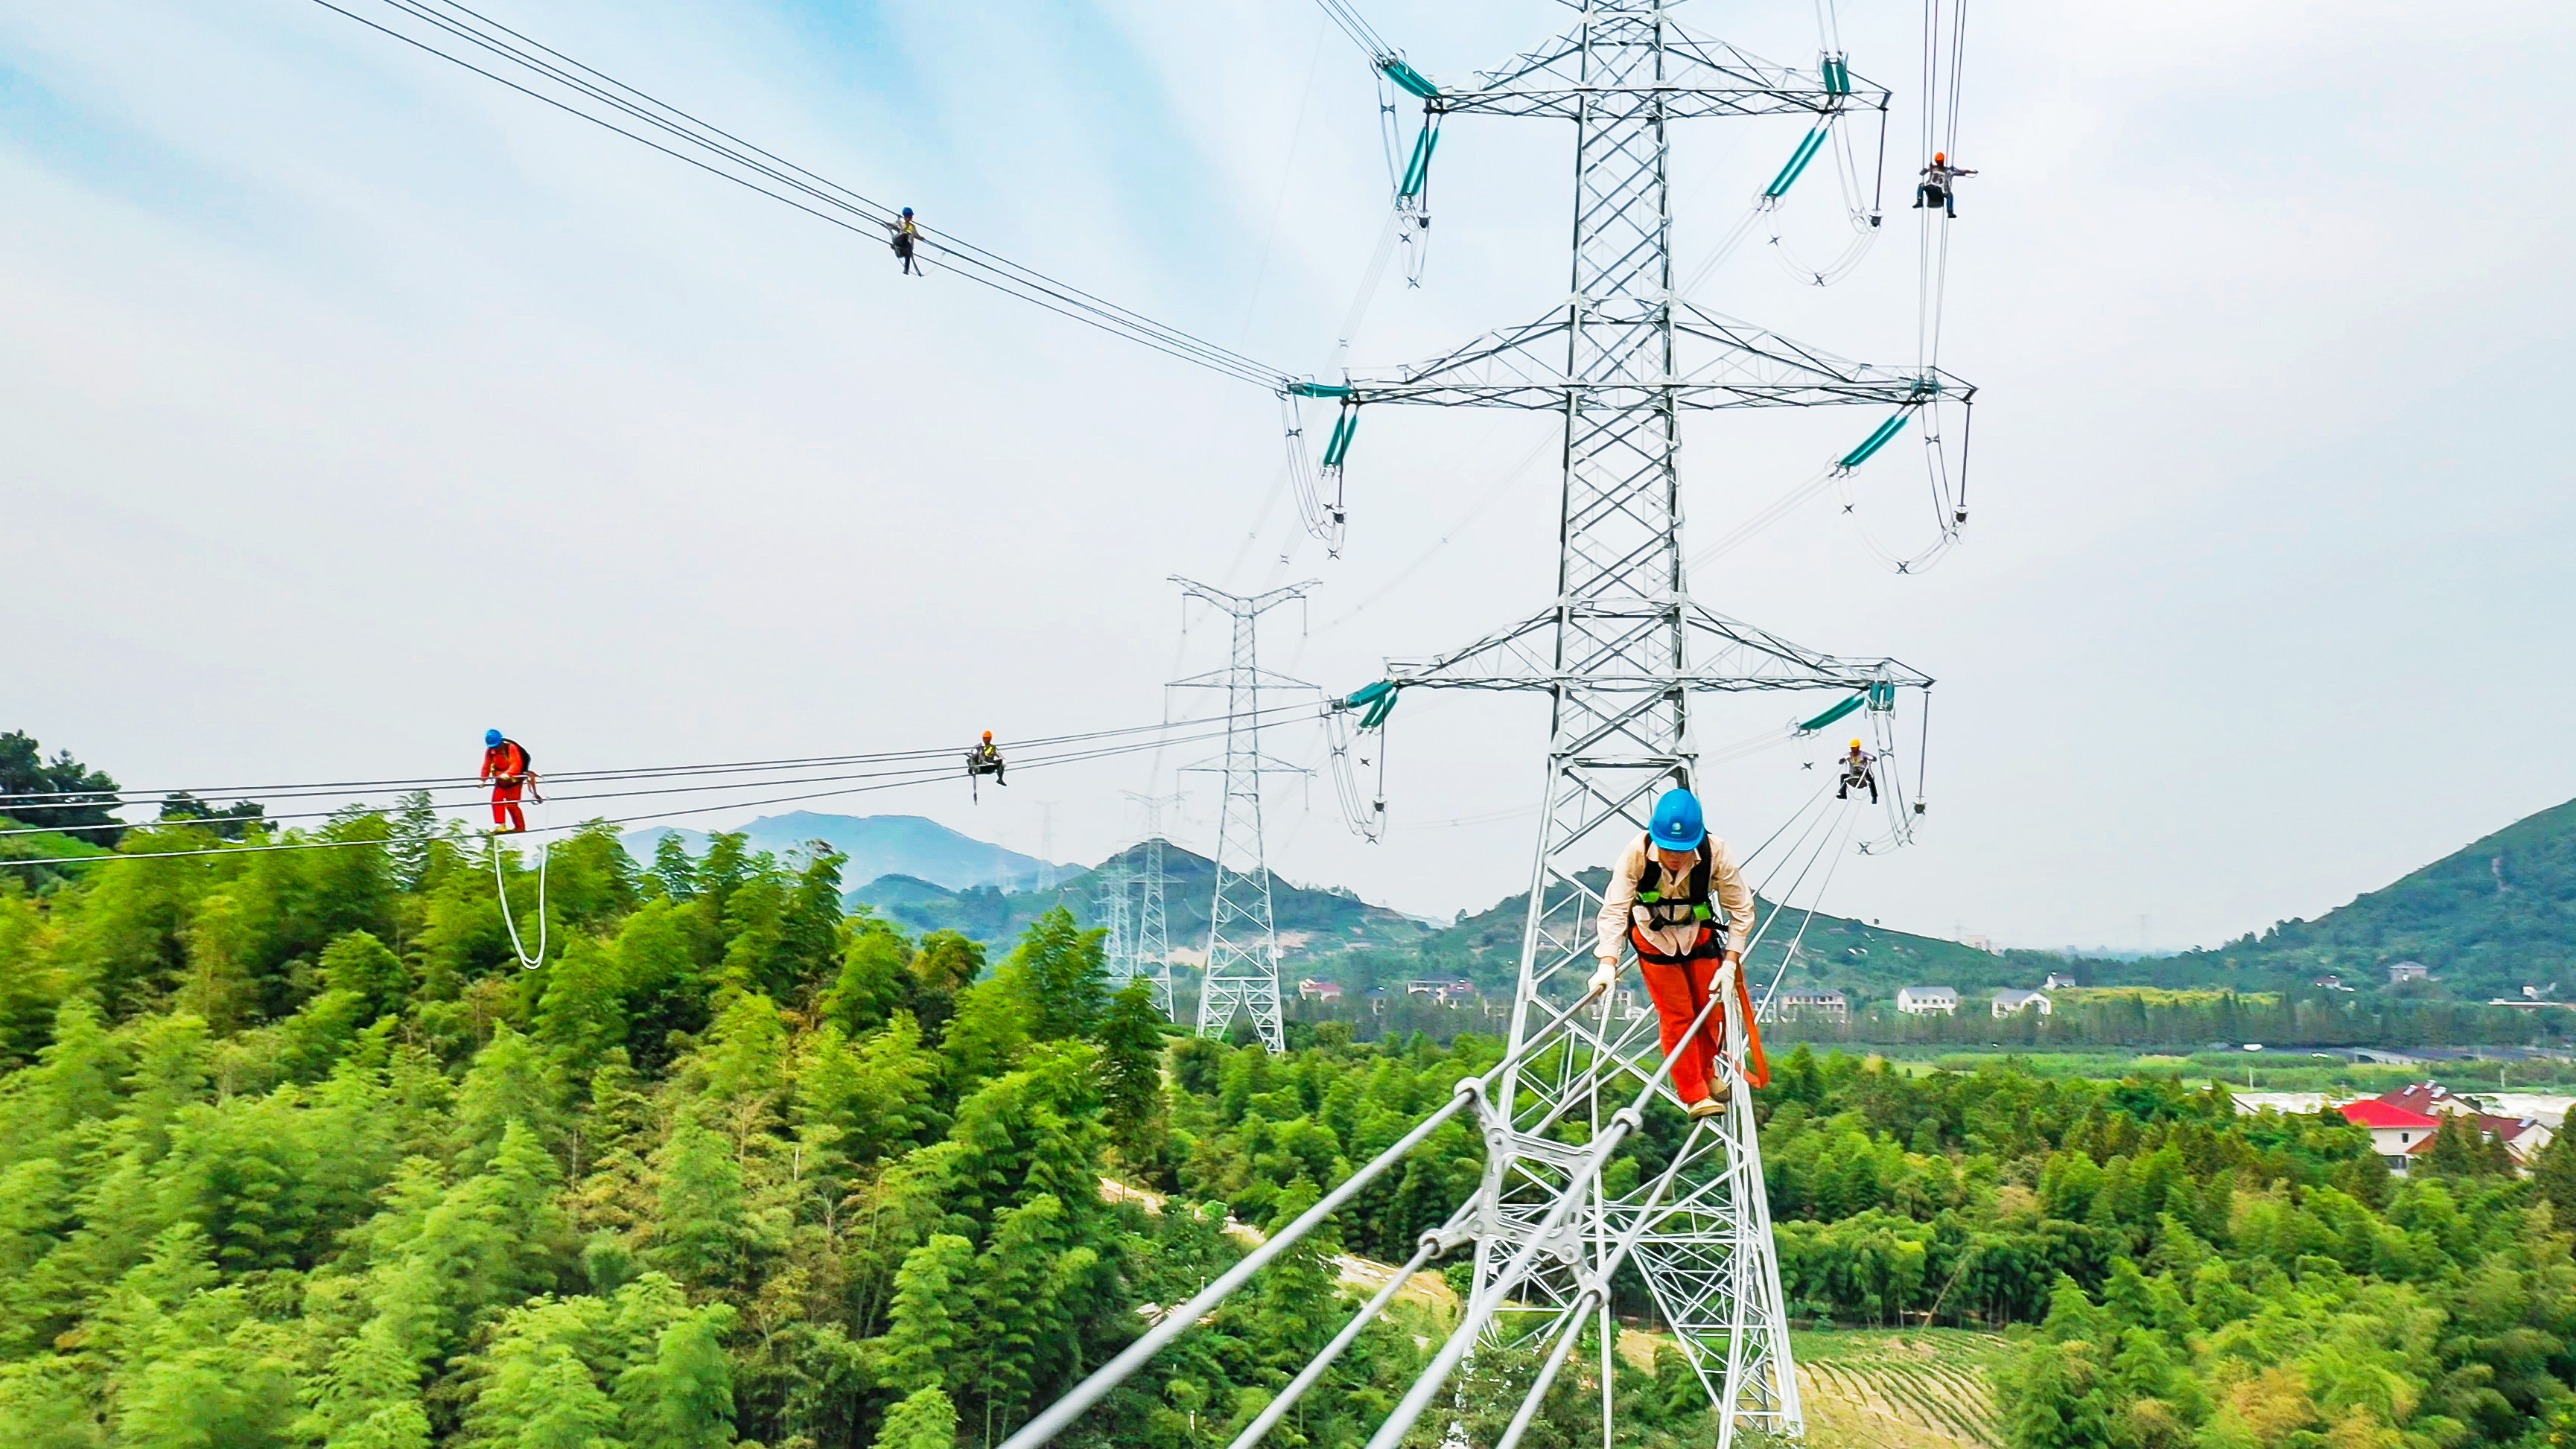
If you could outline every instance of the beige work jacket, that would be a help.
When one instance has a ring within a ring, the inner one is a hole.
[[[1597,920],[1596,958],[1615,964],[1624,954],[1639,884],[1651,850],[1647,836],[1641,831],[1613,867],[1605,900]],[[1728,949],[1740,952],[1747,949],[1756,920],[1755,898],[1727,842],[1710,836],[1712,927],[1723,917]],[[1682,955],[1694,940],[1699,922],[1680,926],[1645,929],[1645,936],[1664,954]]]

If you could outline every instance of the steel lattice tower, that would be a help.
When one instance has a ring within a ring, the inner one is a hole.
[[[1131,918],[1133,876],[1124,862],[1114,857],[1094,871],[1094,914],[1105,933],[1102,945],[1107,987],[1113,993],[1123,988],[1138,972]]]
[[[1176,1013],[1170,967],[1170,949],[1164,899],[1167,880],[1160,820],[1162,805],[1179,801],[1181,795],[1156,796],[1130,791],[1126,797],[1144,806],[1146,824],[1142,867],[1132,873],[1135,906],[1131,944],[1134,976],[1143,976],[1150,981],[1157,1006],[1171,1019]]]
[[[1913,408],[1971,390],[1934,370],[1909,375],[1856,365],[1705,311],[1674,293],[1669,178],[1670,123],[1685,118],[1805,114],[1820,128],[1857,99],[1839,56],[1801,73],[1680,32],[1657,0],[1581,0],[1576,28],[1464,88],[1425,95],[1429,118],[1474,114],[1570,119],[1576,127],[1571,298],[1558,310],[1397,374],[1291,387],[1350,409],[1380,403],[1530,408],[1564,417],[1559,565],[1548,608],[1464,649],[1432,660],[1388,665],[1396,686],[1540,690],[1552,701],[1543,822],[1536,849],[1510,1038],[1515,1059],[1532,1032],[1583,997],[1600,897],[1578,875],[1613,859],[1665,789],[1694,784],[1688,709],[1690,692],[1928,686],[1930,679],[1893,661],[1824,656],[1707,609],[1692,598],[1685,580],[1678,456],[1684,410],[1859,404]],[[1605,1191],[1598,1158],[1572,1144],[1598,1137],[1661,1061],[1652,1013],[1621,1023],[1606,1004],[1583,1015],[1567,1048],[1535,1056],[1499,1081],[1488,1117],[1489,1167],[1465,1223],[1475,1233],[1480,1296],[1524,1245],[1539,1237],[1538,1272],[1508,1289],[1507,1337],[1559,1342],[1569,1317],[1596,1309],[1605,1362],[1615,1336],[1608,1282],[1633,1244],[1633,1261],[1722,1415],[1721,1447],[1746,1426],[1795,1436],[1803,1429],[1749,1094],[1739,1089],[1712,1131],[1692,1133],[1666,1186]],[[1741,1063],[1746,1028],[1729,1013],[1728,1055]]]
[[[1190,767],[1222,773],[1223,781],[1206,965],[1195,1029],[1200,1036],[1223,1037],[1239,1014],[1248,1013],[1264,1045],[1273,1053],[1284,1051],[1284,1028],[1270,878],[1263,850],[1261,780],[1265,774],[1310,772],[1260,752],[1260,693],[1265,687],[1313,690],[1313,686],[1260,670],[1257,660],[1258,618],[1266,610],[1303,597],[1317,580],[1243,597],[1174,575],[1184,592],[1228,614],[1232,625],[1230,663],[1226,669],[1174,682],[1174,687],[1221,688],[1227,693],[1226,746],[1221,764]]]

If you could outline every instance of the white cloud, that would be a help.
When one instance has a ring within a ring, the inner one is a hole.
[[[0,244],[1,383],[19,648],[9,720],[143,785],[464,769],[486,724],[508,726],[559,765],[753,757],[1049,733],[1153,718],[1164,677],[1219,662],[1213,626],[1176,641],[1173,571],[1245,588],[1322,573],[1311,638],[1278,615],[1277,666],[1347,690],[1392,655],[1460,644],[1544,599],[1555,532],[1541,418],[1374,410],[1353,461],[1354,543],[1338,562],[1301,543],[1282,501],[1273,403],[955,282],[899,280],[884,252],[311,9],[133,3],[0,16],[0,185],[13,200]],[[2553,90],[2576,28],[2560,7],[2043,6],[2016,0],[1974,14],[1962,192],[1944,363],[1982,384],[1970,544],[1924,579],[1884,577],[1819,502],[1696,582],[1718,608],[1834,651],[1895,653],[1939,676],[1925,845],[1838,876],[1834,907],[1934,931],[1963,918],[2009,941],[2128,940],[2142,911],[2163,939],[2209,939],[2328,905],[2576,789],[2576,767],[2530,737],[2568,707],[2565,410],[2570,157]],[[1376,235],[1383,185],[1373,86],[1347,43],[1293,5],[1234,10],[1136,0],[1075,12],[913,5],[847,12],[548,2],[501,17],[777,150],[1060,276],[1291,368],[1322,369]],[[1353,357],[1392,363],[1543,310],[1563,288],[1564,126],[1454,119],[1441,149],[1429,285],[1387,284]],[[1524,882],[1530,823],[1418,831],[1363,848],[1290,789],[1272,808],[1279,869],[1429,912],[1483,904]],[[1543,721],[1527,701],[1409,700],[1390,748],[1398,822],[1491,814],[1536,797]],[[1701,292],[1711,304],[1853,357],[1911,356],[1914,230],[1902,209],[1860,276],[1819,294],[1750,248]],[[1850,416],[1694,418],[1685,474],[1694,531],[1706,538],[1867,427]],[[1133,760],[986,792],[858,797],[846,809],[917,812],[1035,851],[1041,800],[1055,800],[1059,857],[1099,854],[1132,826],[1115,792],[1146,783]],[[1687,257],[1776,166],[1795,126],[1683,126],[1674,147]],[[1563,19],[1539,5],[1371,8],[1434,76],[1498,62]],[[1758,837],[1805,785],[1768,756],[1711,778],[1731,834]],[[1805,7],[1702,7],[1692,20],[1786,61],[1811,48]],[[1845,16],[1855,68],[1902,84],[1915,68],[1910,11]],[[1712,702],[1705,742],[1797,712],[1776,702]],[[1792,221],[1826,239],[1837,221],[1816,186]],[[1476,509],[1534,444],[1541,463]]]

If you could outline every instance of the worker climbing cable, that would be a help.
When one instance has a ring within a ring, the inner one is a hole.
[[[1948,163],[1945,153],[1936,152],[1930,164],[1923,168],[1914,209],[1941,209],[1949,219],[1956,219],[1954,184],[1956,178],[1975,175],[1975,171]]]
[[[495,833],[520,833],[526,830],[524,815],[519,803],[523,793],[535,785],[537,778],[531,768],[531,757],[525,748],[496,729],[488,729],[485,736],[486,750],[479,778],[491,781],[493,786],[491,804]],[[533,797],[542,802],[542,793]]]
[[[1632,946],[1659,1018],[1661,1047],[1672,1060],[1671,1085],[1692,1117],[1708,1117],[1726,1109],[1732,1088],[1720,1061],[1730,1013],[1738,1011],[1748,1033],[1755,1030],[1742,983],[1742,959],[1757,919],[1755,898],[1729,845],[1706,831],[1701,803],[1689,790],[1674,788],[1658,799],[1648,830],[1633,842],[1614,866],[1597,923],[1595,994],[1614,984],[1623,948]],[[1692,1029],[1715,993],[1739,998],[1711,1012],[1695,1033]],[[1750,1051],[1759,1061],[1759,1036],[1754,1034]],[[1758,1086],[1768,1073],[1758,1068],[1751,1079]]]
[[[1878,789],[1872,769],[1876,757],[1864,750],[1863,741],[1854,738],[1842,763],[1842,774],[1836,799],[1847,799],[1852,789],[1865,786],[1874,805],[1878,800]]]
[[[1006,785],[1004,757],[994,740],[993,733],[988,730],[983,733],[981,743],[967,753],[967,763],[970,780],[989,774],[998,784]]]
[[[886,224],[890,233],[890,245],[895,255],[900,259],[902,271],[906,274],[922,275],[915,261],[915,249],[919,235],[912,208],[906,207],[901,210],[899,219]]]

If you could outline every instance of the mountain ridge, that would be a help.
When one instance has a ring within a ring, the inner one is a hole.
[[[848,816],[799,811],[777,816],[763,816],[737,828],[755,849],[784,854],[819,838],[849,857],[843,878],[865,880],[891,874],[908,875],[951,890],[987,885],[1033,885],[1049,876],[1080,871],[1080,866],[1058,865],[976,839],[930,819],[913,815]],[[662,836],[677,835],[692,856],[704,855],[711,834],[667,825],[629,832],[620,839],[630,856],[649,862]]]

